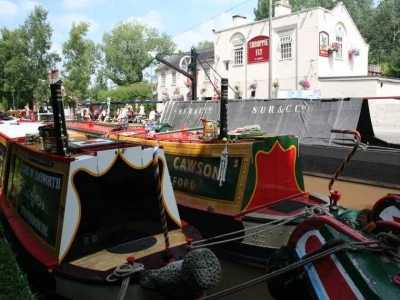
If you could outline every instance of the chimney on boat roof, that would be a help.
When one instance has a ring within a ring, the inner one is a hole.
[[[289,0],[279,0],[281,1],[276,1],[274,5],[275,10],[274,17],[282,16],[291,14],[292,10],[292,6],[290,5]]]
[[[59,81],[59,71],[57,67],[55,66],[54,65],[53,69],[48,71],[47,75],[47,79],[49,84],[52,84],[58,81]]]
[[[233,25],[234,27],[243,25],[247,22],[246,21],[247,18],[243,16],[237,15],[233,15],[235,16],[232,16]]]

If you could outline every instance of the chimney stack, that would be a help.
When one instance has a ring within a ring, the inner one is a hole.
[[[275,10],[274,17],[282,16],[291,14],[292,11],[291,10],[292,8],[288,0],[281,0],[275,2]]]
[[[247,22],[246,21],[247,18],[243,16],[238,15],[234,15],[233,17],[232,15],[233,26],[235,27],[243,25]]]

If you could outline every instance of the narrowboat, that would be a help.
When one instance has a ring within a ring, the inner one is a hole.
[[[311,218],[298,225],[293,232],[287,244],[271,255],[268,266],[268,271],[272,278],[268,280],[269,291],[275,299],[336,299],[397,299],[400,292],[400,258],[399,254],[400,246],[400,195],[388,194],[381,199],[367,212],[363,210],[350,210],[334,218],[323,216]]]
[[[61,82],[50,85],[54,117],[54,123],[50,125],[37,122],[20,122],[16,120],[3,121],[0,125],[0,205],[7,228],[19,250],[22,266],[38,285],[42,284],[48,298],[78,299],[164,299],[168,296],[178,299],[184,297],[197,298],[207,289],[215,287],[221,274],[219,261],[209,249],[190,249],[191,242],[202,238],[198,230],[181,220],[172,186],[163,148],[147,146],[142,143],[130,143],[103,138],[91,139],[84,135],[67,131],[61,96]]]

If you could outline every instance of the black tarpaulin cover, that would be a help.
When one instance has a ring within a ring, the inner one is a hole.
[[[321,145],[344,144],[352,145],[354,140],[352,136],[331,133],[331,129],[346,129],[355,130],[359,121],[363,99],[359,98],[347,98],[343,99],[283,99],[261,100],[257,99],[245,100],[228,100],[228,130],[231,131],[249,125],[259,125],[262,131],[273,134],[292,134],[298,136],[301,143]],[[201,126],[201,117],[210,120],[219,120],[220,101],[171,101],[166,103],[160,122],[169,124],[178,129],[185,125],[191,128]]]

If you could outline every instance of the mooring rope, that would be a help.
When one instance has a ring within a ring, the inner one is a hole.
[[[145,269],[143,264],[134,262],[134,258],[132,258],[133,260],[129,262],[123,264],[119,266],[109,275],[108,274],[107,281],[110,282],[115,282],[120,279],[122,279],[122,283],[117,300],[122,300],[125,298],[126,292],[128,288],[131,276],[132,275],[138,272],[144,271]]]
[[[225,237],[238,234],[243,232],[247,230],[253,230],[264,226],[276,224],[277,225],[273,227],[269,227],[266,229],[272,229],[281,225],[284,225],[285,223],[280,224],[287,220],[292,221],[296,219],[304,216],[308,218],[316,216],[326,215],[330,215],[327,209],[327,205],[317,205],[310,207],[305,207],[303,211],[297,214],[292,216],[285,219],[279,219],[257,225],[243,229],[238,230],[215,236],[205,239],[192,242],[192,245],[196,245],[202,243],[201,247],[210,246],[212,244],[204,244],[204,243],[215,240]],[[245,236],[241,236],[237,239],[243,238]],[[196,248],[200,248],[197,245]],[[230,239],[226,241],[231,241]],[[249,235],[253,235],[253,233]]]
[[[254,279],[243,283],[236,286],[216,293],[202,298],[204,300],[218,299],[222,297],[239,291],[270,279],[288,272],[325,257],[340,251],[348,250],[353,251],[363,251],[366,249],[372,249],[365,246],[378,243],[375,241],[371,241],[369,242],[357,242],[339,245],[335,247],[326,250],[318,253],[303,260],[301,260],[290,265],[285,267]]]
[[[261,229],[256,232],[249,233],[242,236],[237,237],[220,241],[210,243],[206,244],[196,245],[198,246],[192,246],[191,249],[201,248],[206,247],[217,245],[234,241],[242,239],[249,236],[252,236],[257,233],[258,234],[268,230],[270,230],[288,223],[294,219],[292,218],[290,218],[283,221],[282,222],[271,227],[266,227],[268,228]],[[267,225],[265,224],[264,224],[262,225]]]
[[[170,245],[169,243],[169,239],[167,223],[165,209],[163,201],[161,184],[159,167],[158,162],[158,151],[159,147],[158,145],[154,147],[153,156],[153,165],[154,177],[156,182],[157,188],[157,194],[159,207],[161,218],[163,229],[164,238],[165,244],[166,249],[169,249]]]

